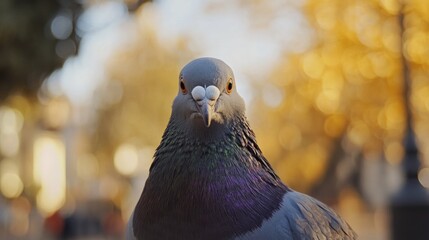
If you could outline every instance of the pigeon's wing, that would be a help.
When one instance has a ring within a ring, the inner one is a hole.
[[[287,219],[288,225],[288,230],[293,238],[294,239],[355,239],[357,238],[356,234],[345,221],[340,218],[336,213],[324,204],[317,200],[307,195],[297,192],[290,192],[285,194],[285,199],[282,211]]]
[[[125,238],[127,240],[137,240],[134,234],[133,227],[133,217],[134,213],[133,212],[130,218],[126,227]]]
[[[343,220],[332,210],[324,204],[309,196],[295,191],[286,192],[280,209],[273,213],[272,217],[264,221],[260,227],[252,231],[238,237],[237,239],[261,239],[284,240],[303,240],[324,239],[329,240],[342,239],[357,239],[357,235],[344,220]]]

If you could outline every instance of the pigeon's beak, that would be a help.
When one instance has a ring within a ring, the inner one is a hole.
[[[206,99],[202,100],[204,101],[198,102],[199,108],[200,113],[203,119],[204,123],[206,127],[209,127],[211,123],[213,115],[214,115],[214,105],[215,101],[210,101]]]
[[[197,105],[198,110],[203,120],[206,127],[210,127],[212,119],[215,114],[215,106],[216,102],[219,97],[220,93],[219,89],[215,86],[211,85],[207,87],[197,86],[192,90],[191,94]]]

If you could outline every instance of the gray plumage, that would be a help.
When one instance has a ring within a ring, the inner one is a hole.
[[[199,58],[187,64],[180,73],[179,82],[179,91],[173,103],[172,114],[160,144],[155,154],[148,179],[138,203],[129,221],[126,233],[126,239],[285,239],[357,239],[356,235],[346,222],[327,206],[313,198],[293,190],[283,184],[263,155],[256,142],[256,138],[245,117],[244,102],[236,90],[234,76],[230,67],[220,60],[212,58]]]
[[[346,222],[340,218],[337,214],[324,204],[311,197],[295,191],[286,193],[283,199],[281,208],[277,211],[268,219],[262,223],[261,227],[235,238],[238,240],[263,239],[277,240],[294,239],[306,240],[319,239],[333,240],[348,239],[357,239],[356,235]]]

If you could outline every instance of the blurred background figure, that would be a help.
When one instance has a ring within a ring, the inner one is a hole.
[[[406,154],[411,146],[416,154],[412,176],[425,195],[429,184],[429,47],[429,5],[426,0],[347,0],[197,1],[160,0],[156,1],[62,0],[25,1],[1,0],[0,5],[0,239],[121,239],[125,224],[142,190],[154,152],[170,115],[171,103],[177,91],[177,79],[180,68],[194,58],[204,56],[220,58],[233,68],[239,82],[238,87],[249,107],[247,112],[262,149],[281,178],[293,188],[311,195],[334,207],[353,227],[362,239],[392,239],[391,204],[403,185],[407,171]],[[403,139],[411,132],[413,141],[406,150]]]

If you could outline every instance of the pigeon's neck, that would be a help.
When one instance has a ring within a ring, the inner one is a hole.
[[[141,229],[136,229],[134,233],[142,237],[161,236],[168,238],[175,238],[190,239],[205,236],[212,236],[216,239],[233,237],[256,228],[261,225],[263,220],[269,218],[275,210],[279,208],[283,195],[288,189],[275,174],[257,146],[254,135],[243,117],[231,123],[213,141],[202,141],[182,131],[171,120],[157,150],[150,174],[141,197],[135,211],[134,219],[135,225],[146,226]],[[161,235],[173,232],[176,236]],[[168,233],[162,228],[169,228]]]

